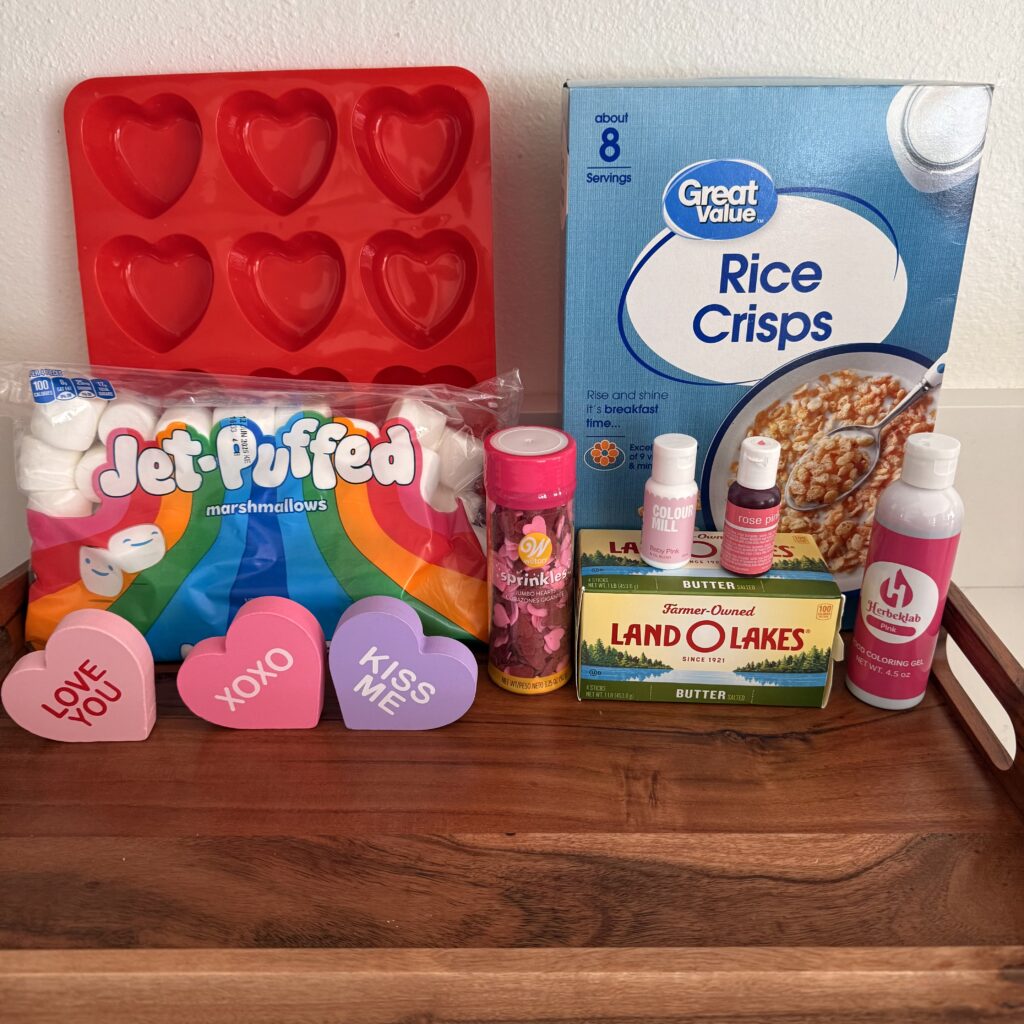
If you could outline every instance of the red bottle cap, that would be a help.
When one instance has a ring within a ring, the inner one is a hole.
[[[485,456],[484,479],[487,496],[494,503],[505,507],[524,510],[552,508],[570,501],[575,491],[576,477],[576,446],[573,438],[561,430],[538,426],[517,426],[500,430],[485,438]]]

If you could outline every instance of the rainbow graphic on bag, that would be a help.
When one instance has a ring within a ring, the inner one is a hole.
[[[199,640],[224,633],[243,602],[260,595],[286,595],[311,610],[329,636],[347,605],[371,594],[401,597],[419,613],[427,632],[483,642],[487,635],[486,564],[478,531],[470,520],[471,501],[451,494],[450,511],[434,507],[423,494],[424,455],[413,423],[390,418],[378,428],[361,420],[299,412],[270,435],[245,417],[222,420],[206,434],[183,422],[166,424],[149,439],[131,428],[111,431],[90,482],[98,501],[89,515],[53,515],[29,506],[32,578],[26,628],[27,638],[34,647],[43,645],[63,616],[83,607],[110,609],[135,625],[145,635],[157,660],[176,661]]]

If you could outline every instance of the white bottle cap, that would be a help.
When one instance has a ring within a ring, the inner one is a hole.
[[[753,436],[744,439],[740,447],[737,481],[740,485],[755,490],[762,490],[775,488],[781,449],[777,441],[769,437]]]
[[[683,485],[694,482],[697,451],[697,441],[692,436],[674,433],[658,435],[653,442],[652,472],[650,477],[657,483],[668,486]]]
[[[959,441],[947,435],[931,433],[917,433],[909,436],[905,444],[903,465],[901,475],[902,481],[912,486],[928,489],[944,489],[953,485],[955,477],[960,447]]]

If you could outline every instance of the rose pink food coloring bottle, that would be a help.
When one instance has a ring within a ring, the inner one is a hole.
[[[571,679],[572,645],[574,532],[572,502],[576,480],[576,445],[568,434],[550,427],[522,426],[500,430],[485,439],[485,486],[487,501],[487,560],[491,623],[488,668],[490,679],[503,689],[526,694],[550,693]]]
[[[736,575],[755,576],[767,572],[773,564],[774,544],[781,514],[781,492],[776,483],[781,447],[777,441],[769,437],[756,436],[745,438],[740,447],[737,477],[728,490],[721,553],[721,566]]]
[[[683,434],[661,434],[654,439],[651,476],[645,485],[640,554],[644,561],[655,568],[676,569],[687,564],[691,557],[698,490],[695,480],[697,441],[693,437]]]
[[[901,477],[885,488],[876,507],[851,650],[847,660],[847,687],[857,698],[879,708],[897,710],[916,706],[924,696],[936,645],[963,520],[963,503],[953,486],[960,446],[958,441],[942,434],[918,433],[907,438]]]

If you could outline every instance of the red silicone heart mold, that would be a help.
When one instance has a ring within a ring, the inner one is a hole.
[[[213,267],[206,249],[194,239],[181,235],[173,235],[151,244],[138,237],[125,236],[114,239],[102,248],[96,260],[95,273],[100,292],[112,316],[128,334],[153,352],[166,353],[180,345],[195,329],[203,317],[209,304],[213,285]]]
[[[423,374],[408,366],[393,366],[381,371],[374,378],[374,383],[415,386],[437,384],[445,384],[461,387],[471,387],[475,382],[472,374],[462,367],[456,366],[438,366]]]
[[[442,85],[411,94],[392,87],[376,89],[364,95],[356,104],[353,119],[353,130],[357,151],[368,173],[383,193],[408,211],[419,213],[427,209],[451,189],[463,169],[472,139],[472,115],[466,100],[455,90]]]
[[[308,201],[326,179],[335,151],[337,128],[333,111],[325,98],[313,90],[299,89],[286,93],[276,101],[262,93],[250,91],[234,95],[225,102],[218,118],[218,139],[225,162],[236,180],[252,198],[270,210],[282,215],[290,214]]]
[[[236,245],[228,260],[228,275],[236,300],[250,322],[274,343],[289,351],[297,351],[312,342],[325,328],[334,316],[341,302],[345,278],[343,258],[339,248],[333,240],[317,232],[305,232],[285,241],[263,233],[247,236]]]
[[[274,367],[263,367],[252,372],[250,376],[287,380],[313,380],[346,383],[348,379],[338,371],[325,367],[314,367],[308,370],[293,374]]]
[[[195,174],[202,147],[202,131],[197,113],[187,101],[173,94],[163,94],[140,104],[121,96],[107,97],[94,104],[87,112],[81,126],[82,146],[94,171],[110,193],[123,205],[147,218],[158,217],[174,205],[187,189]]]
[[[427,349],[439,343],[456,327],[465,314],[476,283],[476,261],[473,248],[463,236],[451,231],[439,229],[418,240],[400,231],[386,231],[375,236],[364,247],[361,261],[364,287],[368,298],[383,322],[396,334],[416,348]]]
[[[492,274],[489,109],[485,87],[471,72],[451,67],[270,71],[100,78],[79,83],[69,94],[64,111],[89,357],[97,364],[180,370],[195,366],[215,376],[273,370],[287,375],[349,381],[443,379],[455,384],[480,381],[495,373]]]

